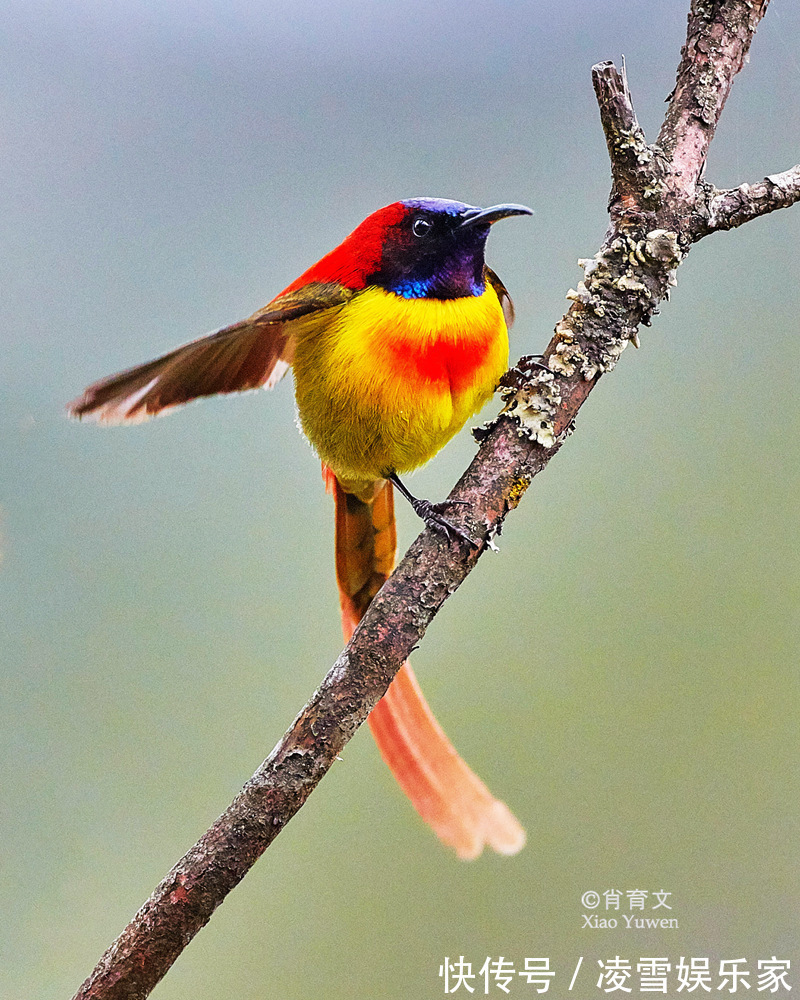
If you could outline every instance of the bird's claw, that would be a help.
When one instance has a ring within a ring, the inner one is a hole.
[[[459,538],[471,547],[476,547],[477,544],[474,539],[444,516],[445,508],[455,505],[469,506],[468,501],[456,500],[450,500],[437,503],[433,503],[424,499],[415,499],[412,503],[413,509],[429,528],[444,535],[450,542],[454,538]]]

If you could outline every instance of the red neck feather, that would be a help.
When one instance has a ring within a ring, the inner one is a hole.
[[[395,202],[371,214],[338,246],[323,257],[288,286],[281,294],[296,291],[312,282],[337,283],[354,290],[360,290],[366,287],[366,277],[380,268],[387,229],[401,220],[408,210],[401,202]]]

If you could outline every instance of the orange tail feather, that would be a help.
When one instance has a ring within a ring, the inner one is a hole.
[[[406,662],[369,718],[370,728],[383,758],[419,815],[428,823],[443,842],[454,848],[460,858],[477,858],[486,844],[502,854],[515,854],[525,843],[525,832],[505,804],[496,799],[459,756],[426,703],[410,665]],[[325,480],[336,501],[336,561],[344,637],[347,642],[371,600],[390,573],[394,563],[396,544],[392,484],[384,483],[370,503],[345,492],[332,473],[324,469]]]

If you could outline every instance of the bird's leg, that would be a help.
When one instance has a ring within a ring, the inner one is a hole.
[[[439,503],[432,503],[428,500],[415,497],[406,487],[395,473],[391,473],[388,478],[404,497],[408,500],[416,514],[423,520],[426,526],[445,535],[448,540],[458,537],[474,548],[477,544],[468,534],[444,517],[444,510],[449,506],[459,504],[468,505],[466,501],[454,500],[449,500]]]

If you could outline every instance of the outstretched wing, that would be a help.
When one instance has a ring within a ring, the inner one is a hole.
[[[508,291],[499,277],[491,268],[485,265],[485,273],[486,277],[493,287],[497,295],[501,305],[505,319],[507,328],[510,329],[513,324],[515,316],[515,312],[512,300]]]
[[[335,283],[311,283],[303,288],[280,296],[247,319],[184,345],[154,360],[103,379],[89,386],[80,397],[67,406],[71,416],[112,424],[140,422],[199,397],[274,386],[285,373],[293,359],[295,334],[293,321],[318,311],[340,307],[352,297],[353,291]]]

